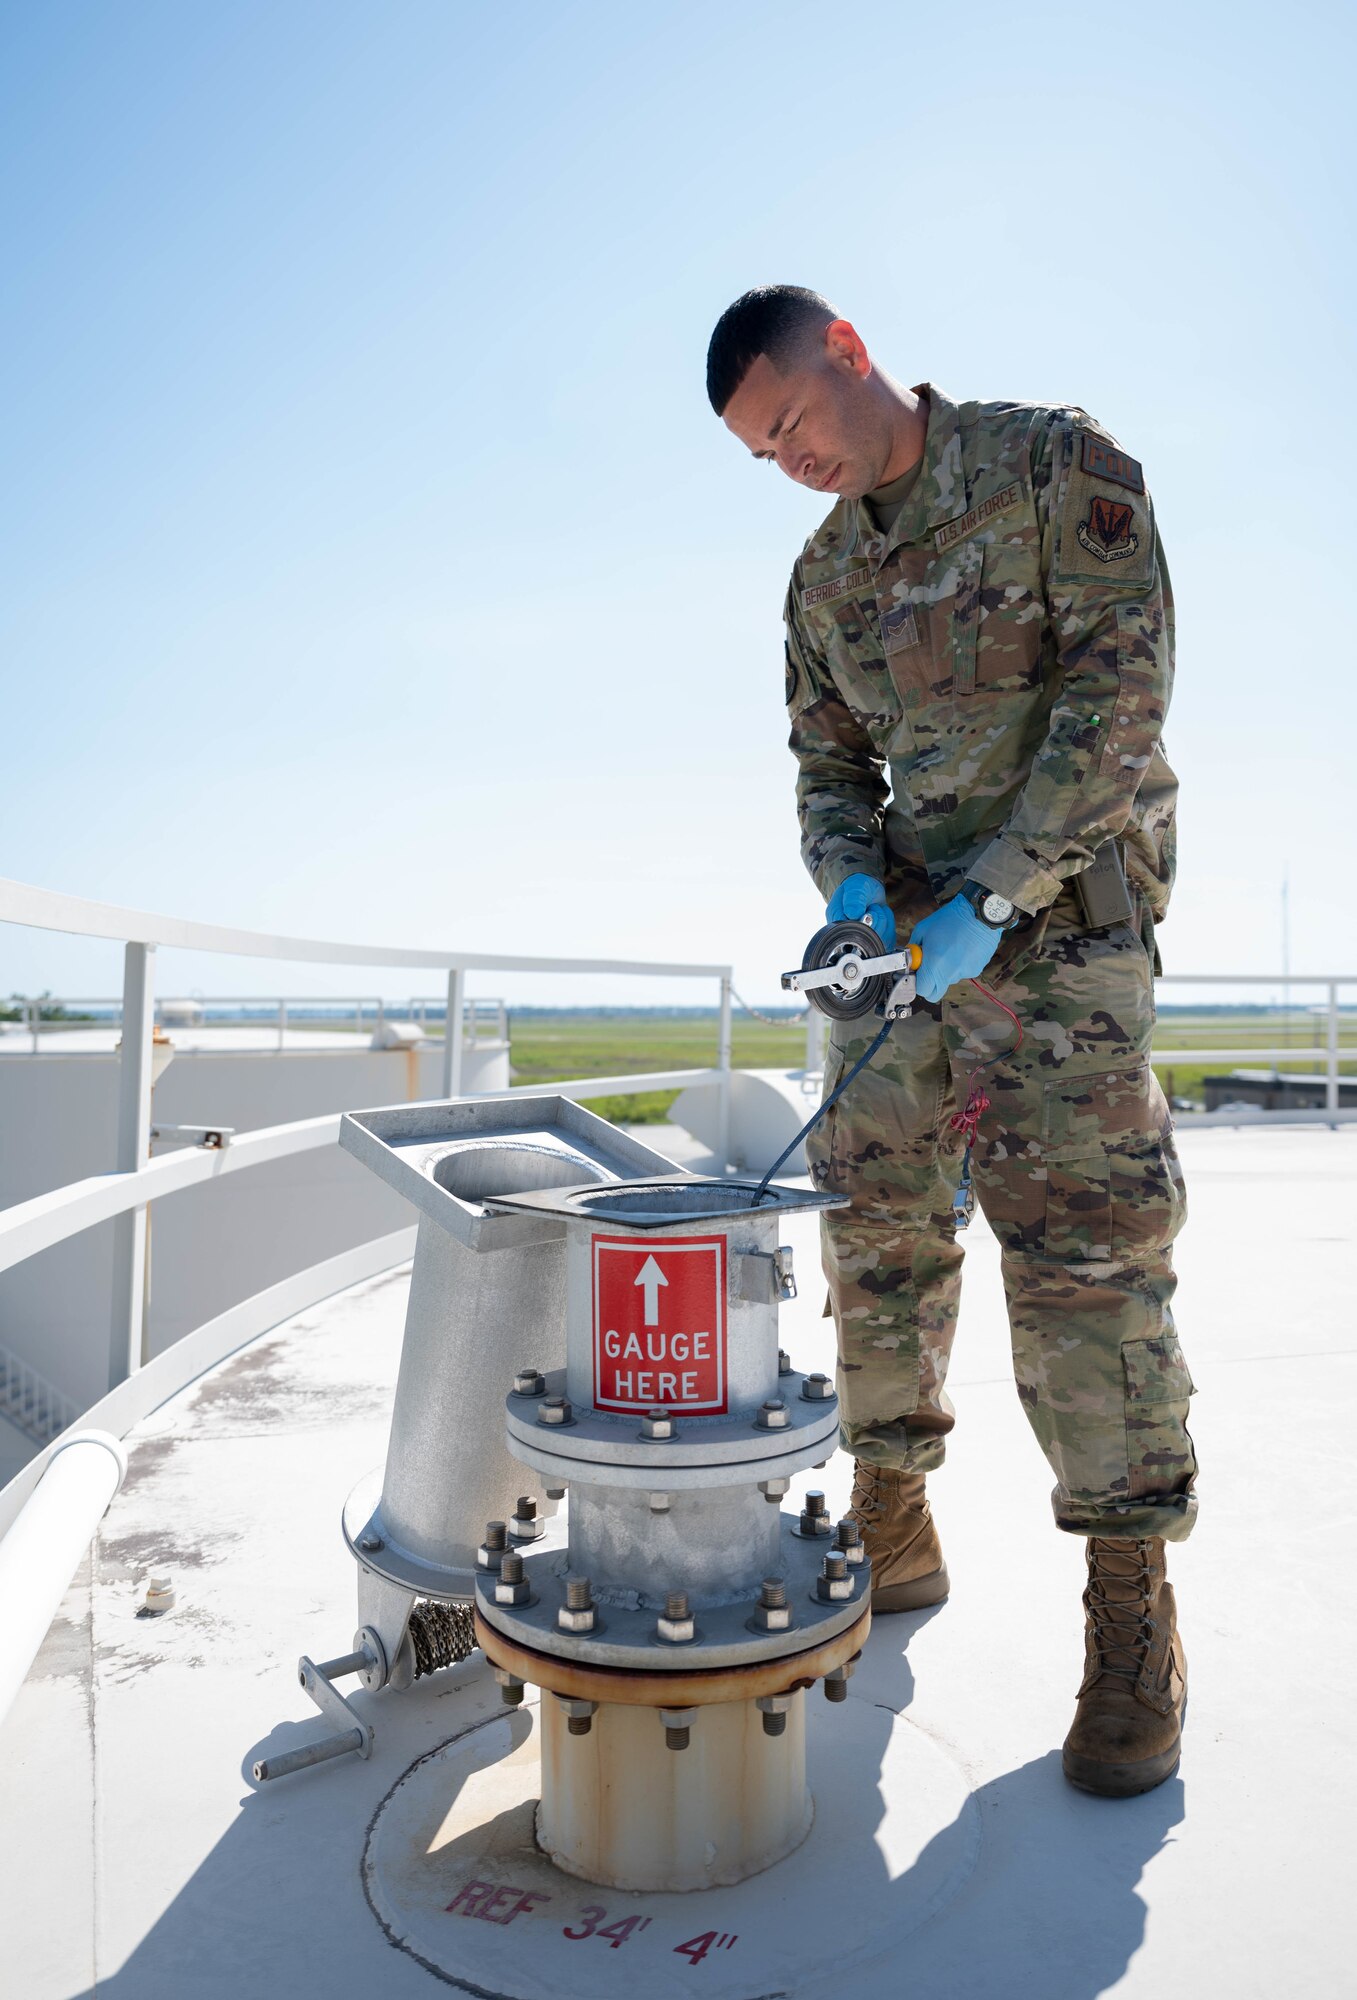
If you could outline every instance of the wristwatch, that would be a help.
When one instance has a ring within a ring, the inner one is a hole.
[[[976,916],[992,929],[1006,930],[1018,921],[1018,913],[1012,901],[976,882],[968,879],[963,884],[959,893],[967,900]]]

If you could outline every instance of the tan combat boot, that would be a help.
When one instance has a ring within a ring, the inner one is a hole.
[[[1107,1796],[1128,1796],[1148,1791],[1172,1775],[1179,1762],[1181,1724],[1186,1694],[1185,1656],[1177,1632],[1174,1594],[1167,1580],[1163,1538],[1136,1540],[1090,1538],[1087,1546],[1088,1584],[1083,1597],[1086,1613],[1086,1669],[1073,1724],[1062,1750],[1066,1778],[1081,1789]]]
[[[884,1469],[862,1461],[855,1461],[855,1479],[849,1511],[861,1527],[866,1553],[872,1567],[871,1609],[874,1615],[918,1609],[942,1601],[949,1593],[949,1580],[925,1491],[924,1475]]]

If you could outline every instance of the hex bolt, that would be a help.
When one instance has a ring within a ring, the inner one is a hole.
[[[509,1531],[516,1540],[523,1541],[536,1540],[544,1534],[545,1524],[538,1516],[536,1500],[532,1496],[523,1495],[518,1498],[515,1512],[509,1524]]]
[[[566,1487],[562,1485],[558,1486],[546,1485],[544,1489],[545,1498],[554,1501],[562,1500],[566,1494]]]
[[[790,1488],[790,1478],[782,1477],[758,1482],[758,1489],[763,1495],[766,1502],[777,1505]]]
[[[767,1736],[776,1737],[785,1733],[788,1713],[793,1697],[790,1693],[756,1698],[756,1707],[761,1712],[763,1731]]]
[[[567,1398],[558,1396],[546,1398],[539,1406],[537,1420],[539,1424],[557,1426],[567,1424],[573,1421],[572,1406]]]
[[[824,1557],[821,1576],[817,1579],[816,1590],[817,1596],[824,1602],[851,1600],[855,1580],[848,1574],[846,1557],[843,1549],[835,1548],[828,1551]]]
[[[816,1401],[832,1400],[835,1395],[834,1385],[828,1376],[822,1373],[814,1373],[807,1376],[803,1382],[801,1391],[802,1399]]]
[[[643,1418],[641,1425],[641,1436],[646,1439],[668,1439],[673,1437],[674,1433],[673,1421],[668,1411],[661,1408],[651,1409]]]
[[[541,1372],[534,1367],[525,1367],[516,1371],[513,1384],[514,1393],[522,1395],[539,1396],[545,1392],[545,1381]]]
[[[812,1488],[807,1493],[804,1507],[799,1518],[799,1531],[804,1536],[812,1537],[831,1534],[833,1526],[828,1514],[824,1491]]]
[[[525,1690],[524,1682],[506,1669],[495,1667],[494,1676],[500,1687],[502,1700],[505,1705],[516,1706],[523,1702]]]
[[[859,1523],[852,1515],[846,1515],[839,1520],[836,1531],[836,1546],[842,1549],[849,1567],[860,1567],[865,1559],[865,1548]]]
[[[367,1531],[358,1539],[358,1547],[361,1552],[371,1554],[379,1552],[384,1548],[384,1541],[381,1535],[373,1531]]]
[[[695,1636],[695,1627],[686,1591],[675,1591],[668,1594],[664,1611],[657,1619],[657,1636],[668,1643],[679,1644],[692,1641]]]
[[[767,1430],[787,1428],[790,1420],[785,1402],[779,1398],[764,1401],[757,1414],[756,1421],[757,1427]]]
[[[831,1670],[825,1675],[823,1685],[825,1698],[833,1703],[846,1701],[848,1692],[847,1683],[854,1670],[854,1661],[850,1660]]]
[[[505,1522],[497,1519],[486,1523],[484,1540],[477,1553],[478,1566],[498,1573],[502,1556],[507,1546],[507,1530]]]
[[[778,1371],[780,1377],[793,1372],[791,1359],[788,1351],[778,1348]]]
[[[560,1711],[566,1716],[568,1732],[572,1735],[580,1736],[589,1734],[598,1704],[592,1701],[557,1694],[554,1698]]]
[[[558,1609],[557,1620],[558,1628],[563,1631],[584,1633],[594,1630],[596,1619],[595,1605],[592,1598],[590,1580],[586,1577],[571,1577],[566,1580],[566,1603]]]
[[[666,1747],[674,1751],[686,1750],[689,1746],[691,1728],[696,1718],[696,1707],[680,1708],[661,1708],[658,1713],[665,1730]]]
[[[786,1714],[772,1711],[765,1711],[762,1716],[762,1725],[764,1734],[771,1737],[775,1737],[785,1733],[787,1721]]]
[[[524,1576],[522,1555],[516,1551],[507,1551],[501,1559],[499,1578],[495,1585],[494,1594],[496,1603],[512,1605],[525,1604],[530,1601],[530,1587]]]
[[[652,1491],[649,1495],[649,1506],[651,1513],[660,1514],[669,1512],[671,1507],[671,1497],[668,1492],[658,1491]]]
[[[792,1614],[787,1602],[786,1588],[783,1578],[772,1576],[764,1579],[751,1624],[756,1631],[785,1631],[791,1627]]]

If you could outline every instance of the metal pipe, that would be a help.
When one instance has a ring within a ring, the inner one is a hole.
[[[24,1681],[101,1518],[124,1480],[128,1461],[122,1443],[106,1432],[92,1430],[75,1433],[56,1447],[39,1482],[0,1544],[0,1715],[2,1719]]]
[[[722,1074],[719,1102],[717,1150],[719,1169],[724,1173],[730,1169],[732,1034],[732,978],[729,971],[724,971],[720,981],[720,1019],[718,1049],[718,1068]]]
[[[147,1164],[150,1146],[154,1018],[154,945],[133,942],[126,944],[120,1061],[116,1171],[139,1174]],[[108,1380],[112,1389],[140,1366],[145,1278],[145,1203],[121,1214],[115,1222]]]
[[[252,1767],[254,1779],[261,1782],[283,1777],[332,1759],[359,1751],[363,1742],[363,1732],[355,1727],[309,1743],[275,1757],[257,1760]]]
[[[463,968],[456,968],[449,973],[447,995],[443,1073],[443,1095],[450,1098],[461,1095],[463,1066],[462,1025],[465,997],[466,974]]]

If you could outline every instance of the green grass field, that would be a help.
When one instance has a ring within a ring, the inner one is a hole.
[[[515,1084],[540,1085],[573,1077],[712,1065],[717,1059],[716,1021],[645,1015],[565,1016],[511,1016],[512,1073]],[[1287,1016],[1249,1011],[1202,1014],[1161,1012],[1156,1042],[1159,1047],[1178,1049],[1218,1046],[1240,1048],[1294,1047],[1295,1056],[1275,1063],[1280,1069],[1311,1073],[1323,1068],[1325,1022],[1298,1010]],[[801,1025],[770,1027],[736,1014],[733,1032],[733,1059],[736,1067],[797,1067],[804,1061],[805,1037]],[[590,1100],[600,1115],[630,1123],[659,1122],[666,1118],[677,1094],[668,1090],[623,1098]],[[1203,1076],[1239,1067],[1274,1067],[1260,1058],[1258,1062],[1197,1063],[1180,1061],[1156,1067],[1170,1096],[1200,1098]],[[1345,1069],[1357,1064],[1357,1013],[1339,1017]]]

